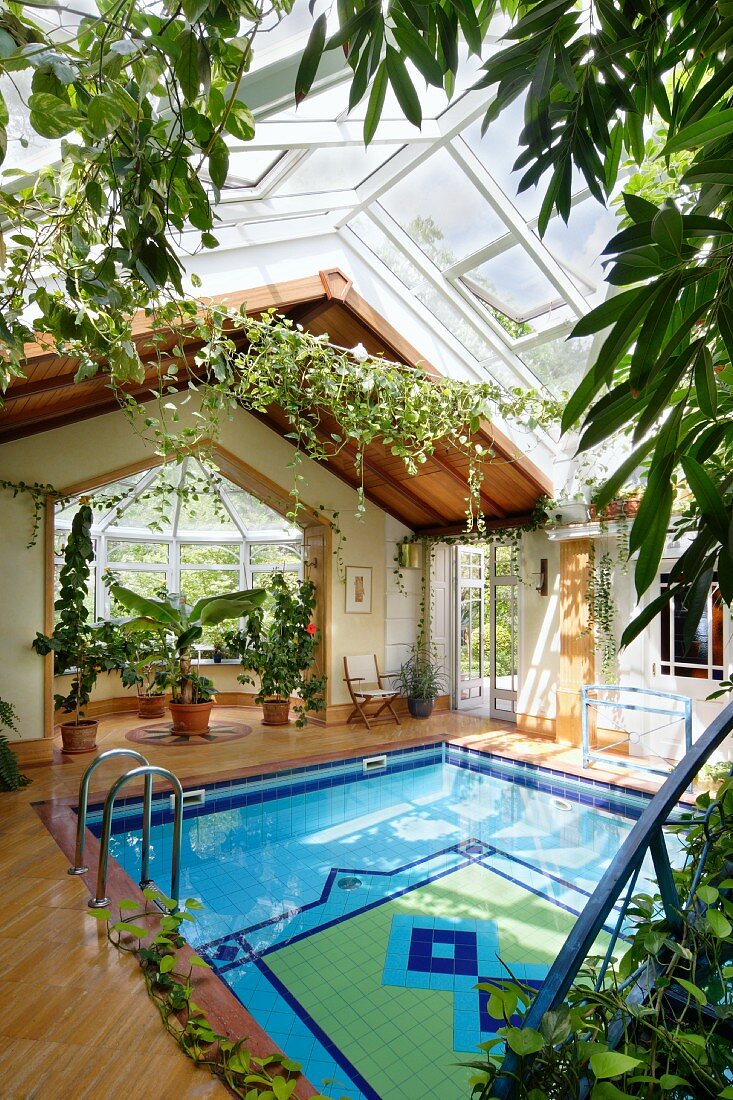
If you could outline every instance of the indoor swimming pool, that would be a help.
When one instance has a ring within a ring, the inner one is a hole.
[[[466,1098],[469,1071],[461,1066],[502,1023],[488,1015],[487,996],[475,988],[478,981],[512,975],[539,986],[593,888],[648,801],[642,794],[443,744],[213,784],[185,809],[181,895],[199,899],[204,906],[189,939],[265,1030],[325,1095],[353,1100],[396,1100],[424,1095],[449,1100]],[[111,853],[134,879],[139,877],[141,837],[140,800],[121,800],[114,823]],[[154,799],[151,865],[153,878],[165,888],[169,871],[172,839],[171,801],[167,795]],[[100,813],[90,813],[89,826],[99,834]]]

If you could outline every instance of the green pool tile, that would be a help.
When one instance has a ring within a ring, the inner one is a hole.
[[[478,865],[471,865],[323,930],[269,954],[266,963],[383,1100],[411,1100],[418,1097],[466,1100],[469,1071],[457,1064],[467,1059],[466,1053],[453,1050],[453,993],[446,990],[405,988],[380,983],[394,915],[401,914],[444,919],[495,921],[499,932],[499,953],[505,963],[552,963],[576,918],[552,903]],[[602,937],[598,946],[605,947],[606,937]]]

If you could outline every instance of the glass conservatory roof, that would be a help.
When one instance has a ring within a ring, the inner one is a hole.
[[[129,475],[94,492],[93,503],[95,533],[150,536],[151,531],[162,538],[176,538],[263,541],[275,539],[300,540],[302,531],[288,523],[282,516],[260,500],[225,478],[210,465],[193,457],[186,457],[180,465],[171,463]],[[56,511],[56,526],[62,530],[70,526],[79,504],[77,497]]]
[[[369,148],[364,147],[362,129],[368,96],[349,114],[348,99],[352,72],[339,49],[325,53],[310,96],[296,109],[293,96],[295,73],[314,18],[325,6],[325,1],[296,0],[293,11],[279,23],[275,15],[255,39],[253,67],[244,79],[240,94],[258,120],[254,139],[246,143],[230,137],[230,175],[217,208],[222,229],[247,226],[261,244],[334,234],[359,254],[418,313],[428,327],[448,340],[472,377],[497,379],[502,385],[540,385],[557,394],[574,385],[585,371],[591,342],[573,344],[571,353],[563,344],[574,323],[605,295],[599,253],[615,230],[615,215],[590,196],[582,178],[574,178],[573,206],[568,226],[555,216],[542,241],[536,231],[543,186],[518,193],[519,174],[512,172],[522,120],[523,102],[514,103],[481,135],[488,93],[471,89],[483,59],[463,57],[453,98],[418,81],[424,117],[419,130],[406,121],[389,90],[381,122]],[[29,138],[11,118],[8,166],[37,157],[40,151],[20,146]],[[504,27],[498,18],[484,46],[484,60],[496,47]],[[47,155],[53,156],[56,146],[48,142]],[[335,30],[335,6],[328,19]]]

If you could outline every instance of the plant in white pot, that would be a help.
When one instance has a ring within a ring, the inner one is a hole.
[[[290,698],[295,695],[296,726],[303,727],[307,723],[306,712],[326,709],[324,698],[326,677],[315,672],[315,656],[318,639],[317,629],[311,621],[315,606],[315,587],[312,581],[300,582],[291,589],[282,573],[275,573],[270,584],[270,603],[266,617],[260,608],[249,617],[246,630],[227,636],[227,642],[239,655],[244,671],[237,677],[241,683],[254,683],[249,672],[254,672],[259,678],[259,691],[254,700],[263,706],[263,722],[267,725],[287,725],[289,721]]]
[[[401,694],[407,698],[408,710],[413,718],[428,718],[433,711],[435,700],[444,690],[444,681],[440,663],[424,644],[416,643],[411,649],[409,658],[402,665],[396,678]]]
[[[202,638],[204,627],[217,625],[227,620],[246,619],[263,603],[267,594],[264,589],[244,590],[200,599],[193,605],[188,605],[181,594],[169,593],[159,598],[143,596],[112,581],[109,585],[110,594],[125,609],[134,613],[130,618],[115,620],[124,633],[133,634],[139,632],[173,637],[172,644],[166,648],[164,673],[161,681],[171,689],[170,709],[173,720],[173,732],[186,736],[202,735],[208,731],[215,690],[212,680],[197,674],[191,666],[192,646]]]
[[[90,563],[95,558],[91,530],[93,517],[91,508],[83,502],[75,515],[64,550],[64,562],[59,577],[60,591],[54,607],[58,615],[58,621],[51,636],[38,632],[32,644],[37,653],[43,656],[53,653],[55,675],[73,674],[67,694],[58,693],[54,697],[56,709],[74,717],[60,725],[64,753],[75,753],[95,751],[98,720],[86,718],[86,713],[92,690],[100,673],[122,668],[125,660],[123,638],[106,623],[91,624],[86,603],[90,574]]]

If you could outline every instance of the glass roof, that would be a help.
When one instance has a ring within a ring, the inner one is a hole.
[[[363,121],[369,94],[349,114],[348,103],[352,73],[340,49],[325,53],[311,94],[296,109],[293,97],[294,75],[315,14],[328,9],[330,30],[337,26],[336,6],[316,0],[311,14],[308,0],[295,0],[294,11],[256,36],[253,67],[242,82],[241,96],[253,111],[258,125],[252,142],[231,141],[231,173],[217,210],[223,225],[239,227],[258,222],[257,241],[266,243],[271,226],[273,241],[332,233],[351,246],[457,355],[456,370],[465,377],[493,378],[503,385],[544,386],[557,395],[574,386],[584,371],[588,350],[564,342],[575,322],[606,295],[599,253],[614,230],[615,216],[589,196],[582,178],[573,176],[573,206],[568,226],[555,216],[541,242],[535,230],[543,186],[519,193],[520,173],[511,172],[523,123],[523,101],[518,99],[481,135],[487,93],[470,89],[479,67],[494,48],[506,24],[495,19],[481,59],[463,57],[453,98],[415,78],[424,112],[420,130],[406,121],[390,89],[375,137],[366,150],[363,143]],[[30,160],[19,112],[10,98],[10,167]]]
[[[188,456],[180,465],[171,463],[123,478],[95,491],[92,498],[96,532],[123,537],[202,538],[218,540],[301,539],[301,529],[291,525],[276,511],[224,477],[210,464]],[[78,497],[56,511],[56,526],[61,529],[68,528],[78,507]]]

